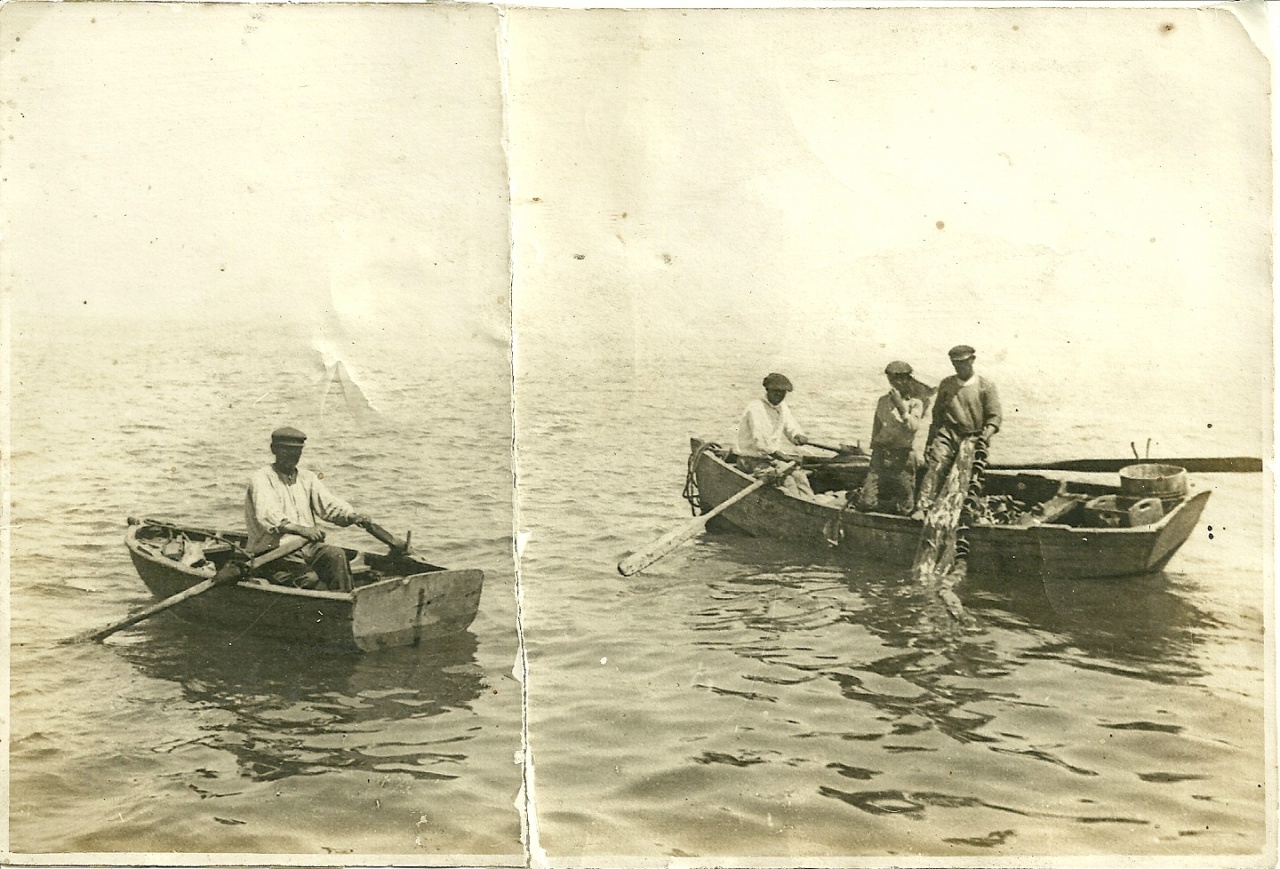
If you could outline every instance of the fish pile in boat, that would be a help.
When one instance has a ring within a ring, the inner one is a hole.
[[[979,495],[968,499],[967,506],[970,511],[970,523],[978,525],[1028,525],[1035,516],[1033,508],[1026,503],[1008,495]],[[850,491],[841,490],[818,493],[807,499],[817,503],[838,507],[852,509],[852,504],[858,492],[856,488]]]
[[[1024,502],[1008,495],[985,495],[972,498],[968,506],[972,512],[970,524],[983,525],[1009,525],[1026,524],[1026,517],[1032,513],[1031,508]]]

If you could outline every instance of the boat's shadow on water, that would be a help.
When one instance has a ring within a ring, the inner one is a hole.
[[[988,624],[1041,631],[1052,635],[1038,651],[1047,656],[1074,649],[1101,667],[1114,667],[1131,676],[1137,670],[1149,681],[1164,681],[1204,675],[1195,654],[1207,633],[1221,626],[1212,616],[1190,603],[1180,586],[1180,578],[1163,572],[1145,576],[1099,580],[1050,580],[985,576],[969,577],[959,589],[969,611]]]
[[[947,846],[993,848],[1015,834],[1062,822],[1146,824],[1143,814],[1120,799],[1103,811],[1093,807],[1110,799],[1105,768],[1082,747],[1100,726],[1114,732],[1177,734],[1179,726],[1153,717],[1146,707],[1103,695],[1098,708],[1115,711],[1115,721],[1087,712],[1067,721],[1044,698],[1077,681],[1085,698],[1098,673],[1107,687],[1119,676],[1142,695],[1141,682],[1151,683],[1154,696],[1204,675],[1199,656],[1215,626],[1213,618],[1190,603],[1183,577],[1161,575],[1109,581],[1046,581],[1024,577],[969,576],[955,586],[968,621],[956,620],[929,585],[914,581],[907,569],[825,555],[812,547],[740,538],[706,542],[695,569],[706,579],[708,605],[689,616],[703,648],[738,656],[736,669],[722,668],[715,693],[768,702],[777,713],[769,720],[806,722],[798,730],[810,757],[836,775],[865,785],[818,777],[816,792],[870,815],[929,819]],[[1047,809],[1012,801],[1003,782],[1049,769],[1090,782],[1091,796],[1079,808]],[[962,826],[947,816],[955,809],[995,812],[995,826],[957,837]],[[969,769],[992,767],[992,779],[937,776],[939,753]],[[841,710],[821,720],[839,722],[832,730],[807,726],[806,715],[834,696],[837,691]],[[1198,775],[1183,768],[1181,750],[1168,758],[1170,776]],[[1142,752],[1122,763],[1148,763]],[[1134,775],[1152,775],[1139,765]]]
[[[842,620],[861,624],[891,646],[947,647],[956,652],[988,645],[994,632],[1009,631],[1034,637],[1039,644],[1021,657],[1070,657],[1076,666],[1115,670],[1157,682],[1203,675],[1195,654],[1206,633],[1218,626],[1214,618],[1191,603],[1181,589],[1181,577],[1164,573],[1118,579],[1087,580],[972,574],[952,586],[964,608],[959,618],[938,595],[939,584],[912,579],[910,570],[808,544],[757,538],[736,534],[716,534],[705,537],[699,559],[722,561],[736,583],[760,581],[826,585],[839,576],[849,596]]]
[[[153,624],[144,643],[120,647],[120,653],[145,676],[178,684],[191,706],[204,710],[198,743],[235,754],[240,774],[257,782],[343,770],[406,774],[425,779],[456,779],[458,762],[465,761],[465,740],[454,736],[448,746],[434,746],[424,722],[434,717],[468,710],[487,687],[482,669],[475,661],[477,638],[469,631],[420,647],[392,648],[369,654],[341,654],[267,639],[201,632],[176,619]]]

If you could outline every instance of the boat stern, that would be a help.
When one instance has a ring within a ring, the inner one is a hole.
[[[352,634],[356,645],[365,652],[395,646],[417,646],[423,641],[465,630],[472,622],[478,609],[484,575],[480,569],[435,571],[388,579],[355,589],[353,596]]]

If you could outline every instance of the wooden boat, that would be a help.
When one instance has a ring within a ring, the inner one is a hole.
[[[1167,501],[1157,521],[1134,527],[1092,527],[1086,505],[1103,496],[1120,494],[1119,487],[1090,482],[1058,479],[1035,473],[987,471],[984,494],[1016,498],[1030,508],[1018,524],[972,524],[967,531],[969,572],[1073,579],[1119,577],[1152,573],[1163,569],[1193,531],[1209,497],[1208,490]],[[832,493],[859,488],[869,471],[867,459],[822,462],[810,470],[810,482],[816,496],[813,500],[768,485],[727,508],[718,518],[746,534],[836,545],[843,551],[907,567],[912,564],[921,531],[921,522],[904,516],[844,509],[845,499]],[[756,481],[734,466],[732,454],[714,444],[693,438],[686,495],[697,511],[707,512]]]
[[[449,570],[403,554],[380,555],[346,548],[356,588],[350,593],[307,589],[277,584],[255,575],[236,583],[217,586],[174,607],[174,612],[192,621],[310,644],[371,650],[387,647],[414,645],[466,630],[477,614],[484,574],[478,569]],[[156,598],[167,598],[212,577],[248,539],[243,533],[213,531],[144,519],[128,528],[125,542],[140,577]]]

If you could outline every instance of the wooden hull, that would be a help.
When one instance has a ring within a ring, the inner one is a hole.
[[[1092,528],[1055,524],[1024,526],[989,525],[971,527],[967,533],[970,549],[968,563],[970,572],[1076,579],[1133,576],[1161,571],[1193,531],[1210,494],[1203,491],[1182,502],[1153,525],[1131,528]],[[827,545],[835,537],[842,551],[906,567],[911,565],[921,533],[921,523],[906,517],[879,513],[863,513],[786,494],[775,487],[766,487],[725,510],[719,517],[735,528],[753,536],[782,538]],[[752,478],[727,463],[710,449],[701,451],[692,470],[703,510],[710,510],[753,482]],[[1108,491],[1108,487],[1078,483],[1081,492]],[[1001,472],[989,472],[988,477],[999,477]]]
[[[392,646],[413,645],[466,630],[477,613],[483,581],[482,570],[447,570],[420,561],[368,554],[364,557],[384,568],[384,575],[393,568],[403,575],[387,575],[372,584],[358,585],[352,593],[312,590],[272,584],[255,578],[212,589],[173,608],[185,620],[238,632],[250,632],[292,642],[369,651]],[[148,545],[149,525],[131,526],[125,539],[132,561],[145,585],[156,598],[166,598],[212,576],[212,567],[198,569],[160,555],[154,545]],[[189,539],[204,540],[207,532],[188,528]],[[235,539],[244,535],[227,534],[223,536]]]

